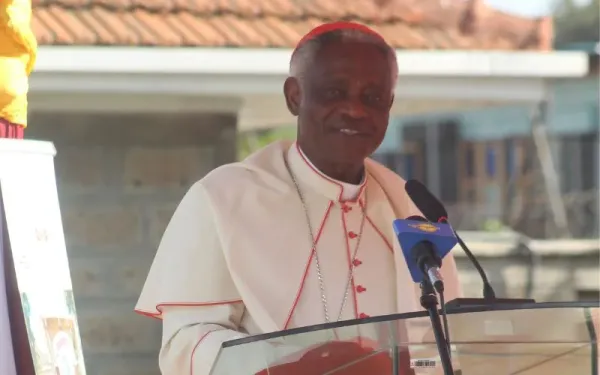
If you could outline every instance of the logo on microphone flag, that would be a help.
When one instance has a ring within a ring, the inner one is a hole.
[[[430,223],[420,223],[416,224],[409,224],[410,227],[423,231],[423,232],[432,233],[436,232],[440,230],[440,228]]]

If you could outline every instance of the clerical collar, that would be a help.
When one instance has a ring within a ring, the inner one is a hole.
[[[336,201],[355,201],[364,194],[367,178],[366,172],[361,183],[356,185],[336,180],[326,175],[316,168],[295,142],[290,148],[288,152],[288,161],[295,174],[304,182],[330,199]]]

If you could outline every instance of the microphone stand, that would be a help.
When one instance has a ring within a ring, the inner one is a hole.
[[[437,307],[438,301],[433,286],[426,276],[420,284],[421,292],[420,302],[422,307],[428,311],[433,330],[443,369],[445,375],[454,375],[454,371],[452,366],[449,343],[447,342],[445,337]]]
[[[475,267],[483,282],[483,298],[458,298],[447,302],[445,305],[447,309],[459,309],[463,307],[474,306],[508,305],[532,304],[535,303],[535,299],[515,298],[497,298],[484,270],[478,261],[455,230],[454,233],[460,246],[464,251],[471,262]],[[442,223],[448,223],[445,219]]]

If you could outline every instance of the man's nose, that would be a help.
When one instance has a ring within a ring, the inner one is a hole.
[[[355,119],[359,119],[367,117],[367,111],[365,106],[363,102],[358,98],[348,98],[344,103],[342,110],[342,114]]]

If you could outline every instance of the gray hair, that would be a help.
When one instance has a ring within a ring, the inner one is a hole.
[[[333,31],[324,33],[306,42],[297,49],[292,56],[290,63],[289,72],[290,76],[297,78],[302,77],[318,51],[324,46],[332,42],[350,42],[369,43],[374,45],[380,47],[387,57],[389,62],[392,75],[392,87],[395,88],[398,77],[398,67],[396,54],[394,49],[381,38],[375,35],[356,29],[340,29]]]

